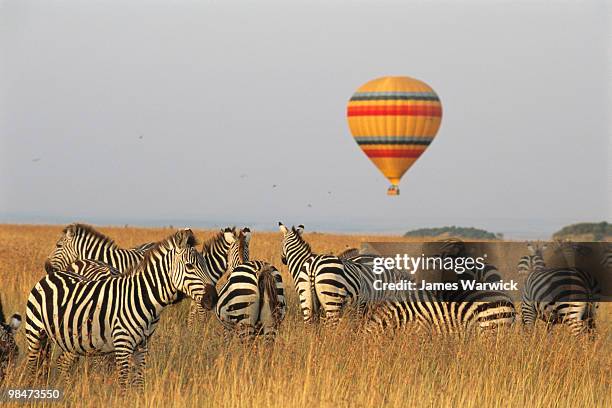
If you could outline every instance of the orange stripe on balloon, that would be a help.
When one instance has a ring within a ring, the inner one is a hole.
[[[408,105],[385,106],[383,105],[372,105],[368,106],[349,106],[347,110],[347,116],[420,116],[441,117],[442,112],[440,106],[430,106]]]

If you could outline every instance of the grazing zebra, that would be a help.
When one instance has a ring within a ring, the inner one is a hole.
[[[546,267],[543,256],[543,251],[547,248],[547,244],[540,245],[536,243],[528,242],[527,247],[530,254],[520,258],[517,267],[518,273],[521,275],[527,275],[533,271],[537,271],[542,270]]]
[[[380,274],[373,273],[374,255],[360,255],[346,259],[331,255],[319,255],[313,254],[309,244],[302,238],[303,225],[289,229],[279,221],[279,229],[283,233],[282,248],[282,262],[287,265],[292,276],[299,298],[304,321],[308,323],[316,319],[321,311],[326,321],[335,322],[344,308],[352,305],[357,307],[359,313],[363,312],[366,302],[376,301],[384,296],[384,292],[374,290],[374,280],[390,281],[394,280],[389,269]]]
[[[131,268],[142,260],[145,254],[152,244],[151,243],[143,244],[133,249],[127,249],[119,248],[113,240],[88,225],[75,223],[69,225],[63,230],[63,234],[57,242],[56,246],[45,263],[45,268],[47,272],[59,271],[64,271],[74,262],[79,259],[87,259],[99,261],[111,266],[122,273]]]
[[[412,325],[418,330],[430,333],[443,334],[463,334],[473,332],[488,333],[497,331],[500,327],[508,327],[514,323],[516,312],[511,298],[503,292],[495,291],[460,290],[456,291],[442,291],[435,293],[431,291],[421,290],[401,292],[395,299],[390,299],[375,303],[368,308],[364,330],[369,333],[380,333],[384,331],[394,331]]]
[[[215,286],[220,278],[224,275],[228,268],[228,254],[230,246],[236,239],[236,229],[233,227],[226,227],[219,232],[203,244],[202,253],[208,274]],[[205,310],[201,308],[197,302],[191,302],[187,323],[188,327],[192,327],[196,320],[203,321],[206,314]]]
[[[557,324],[567,324],[575,336],[585,332],[592,332],[595,328],[594,320],[598,306],[598,301],[600,289],[598,283],[592,275],[583,269],[575,268],[547,268],[531,272],[527,278],[523,289],[521,310],[523,325],[532,326],[538,318],[550,325]]]
[[[273,340],[278,328],[286,313],[286,307],[284,289],[281,275],[275,267],[263,261],[248,261],[248,246],[251,232],[247,229],[243,229],[231,247],[228,256],[228,280],[219,291],[219,299],[215,310],[217,318],[221,322],[227,333],[236,332],[242,338],[252,338],[256,335],[261,334],[268,340]]]
[[[26,326],[26,337],[28,345],[27,369],[35,375],[46,357],[47,342],[52,339],[63,352],[63,360],[59,365],[61,371],[67,377],[73,362],[80,355],[114,352],[121,389],[125,390],[128,384],[132,356],[136,370],[134,384],[142,389],[144,385],[144,371],[148,349],[148,341],[154,332],[163,309],[174,301],[180,290],[210,310],[216,302],[216,291],[207,274],[202,256],[195,247],[196,241],[191,230],[182,230],[161,241],[148,251],[141,263],[122,275],[99,280],[86,280],[71,272],[54,272],[43,277],[30,292],[27,303]]]
[[[0,300],[0,382],[1,384],[11,363],[14,362],[18,355],[19,350],[14,337],[16,332],[20,325],[22,320],[20,314],[13,314],[7,324],[3,309],[2,303]]]

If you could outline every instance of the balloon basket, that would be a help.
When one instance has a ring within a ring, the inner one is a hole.
[[[392,196],[398,196],[400,192],[399,189],[399,187],[395,185],[393,185],[389,187],[387,191],[387,195]]]

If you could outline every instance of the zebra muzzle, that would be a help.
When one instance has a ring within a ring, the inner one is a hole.
[[[204,290],[204,294],[201,299],[200,303],[203,308],[207,310],[212,310],[216,305],[218,299],[218,295],[215,286],[207,283]]]

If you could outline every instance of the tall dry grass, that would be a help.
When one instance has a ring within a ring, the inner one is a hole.
[[[602,305],[598,321],[599,336],[592,342],[574,338],[561,328],[548,333],[541,325],[529,336],[523,335],[519,326],[494,338],[468,338],[420,337],[407,332],[385,337],[365,337],[355,331],[355,322],[344,320],[336,330],[303,326],[291,283],[280,260],[280,233],[255,233],[251,245],[252,258],[269,260],[283,269],[289,291],[289,312],[273,347],[257,342],[249,347],[232,340],[225,343],[220,326],[214,317],[192,330],[186,328],[188,302],[167,309],[152,340],[145,395],[130,392],[126,397],[120,396],[115,377],[83,360],[77,366],[74,384],[67,387],[63,403],[49,406],[124,406],[147,407],[175,406],[220,407],[251,406],[433,406],[528,406],[541,407],[564,406],[612,406],[612,321],[610,304]],[[54,226],[0,226],[0,290],[6,313],[24,312],[28,292],[43,274],[43,262],[62,229]],[[341,250],[368,240],[397,240],[397,237],[378,237],[311,234],[305,235],[316,251],[325,252]],[[142,242],[160,239],[172,233],[169,229],[100,228],[123,246],[132,246]],[[22,353],[14,371],[7,377],[4,386],[18,387],[24,385],[22,376],[26,348],[24,334],[20,329],[18,340]],[[45,387],[63,387],[54,370],[46,379]],[[212,235],[212,231],[194,231],[202,240]]]

